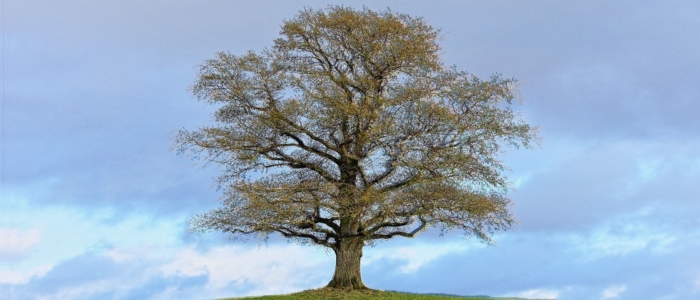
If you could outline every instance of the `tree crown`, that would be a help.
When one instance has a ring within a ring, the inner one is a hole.
[[[179,133],[176,142],[179,150],[226,167],[218,182],[225,193],[221,207],[192,218],[192,228],[200,230],[215,229],[230,233],[233,239],[255,234],[263,238],[273,232],[301,242],[310,242],[335,249],[342,240],[358,239],[368,243],[397,236],[412,237],[429,226],[436,226],[443,230],[459,229],[488,242],[493,232],[509,228],[514,220],[509,210],[510,200],[504,196],[510,185],[502,173],[506,168],[496,157],[503,145],[530,147],[537,138],[536,130],[509,107],[516,94],[515,80],[494,75],[488,81],[443,65],[439,56],[439,32],[420,19],[388,10],[379,12],[332,6],[325,10],[303,9],[295,19],[285,21],[272,48],[240,55],[221,53],[203,64],[192,90],[199,99],[219,106],[214,115],[217,125]]]

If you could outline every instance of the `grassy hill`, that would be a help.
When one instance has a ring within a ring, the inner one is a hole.
[[[254,300],[307,300],[318,299],[341,300],[367,299],[378,300],[444,300],[453,299],[466,300],[464,299],[481,300],[546,300],[544,299],[531,299],[508,297],[503,298],[484,296],[463,296],[443,294],[419,294],[391,291],[369,290],[357,290],[351,291],[339,289],[321,288],[322,289],[308,290],[292,294],[282,295],[274,295],[254,297],[230,298],[224,298],[218,300],[233,300],[237,299]]]

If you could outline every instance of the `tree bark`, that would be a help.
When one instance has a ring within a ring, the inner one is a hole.
[[[332,279],[327,286],[332,288],[353,289],[367,289],[361,279],[361,269],[360,265],[364,243],[363,239],[353,238],[339,241],[334,249],[336,256],[336,262],[335,271]]]

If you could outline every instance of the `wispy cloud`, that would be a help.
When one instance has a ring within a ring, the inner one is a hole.
[[[22,285],[28,283],[32,278],[45,276],[44,275],[54,267],[51,265],[43,265],[29,271],[5,270],[0,270],[0,284]]]
[[[0,260],[5,259],[15,259],[27,256],[34,247],[42,241],[40,230],[37,228],[26,230],[7,228],[0,228]]]
[[[485,245],[475,241],[467,242],[463,241],[459,242],[443,243],[427,244],[414,239],[409,242],[404,240],[401,246],[393,246],[382,244],[374,248],[369,248],[364,250],[366,254],[363,257],[362,265],[370,266],[374,263],[381,261],[385,263],[388,261],[400,261],[397,271],[404,274],[409,274],[417,272],[423,267],[435,260],[450,253],[463,253],[471,249],[476,249],[485,247]]]
[[[180,275],[191,276],[208,275],[209,279],[205,288],[211,291],[220,290],[228,286],[245,286],[249,289],[244,295],[275,294],[292,292],[312,286],[326,283],[331,260],[330,256],[325,258],[313,254],[314,252],[296,245],[274,245],[268,247],[256,248],[233,246],[223,246],[214,248],[204,252],[200,252],[192,248],[184,249],[178,253],[173,261],[159,268],[160,272],[166,276]],[[313,275],[308,271],[313,269],[319,270],[323,269],[327,271]]]
[[[601,294],[601,299],[604,300],[612,299],[617,298],[624,293],[628,286],[624,285],[612,285],[603,290]]]
[[[535,299],[555,299],[559,297],[560,292],[554,289],[549,289],[540,288],[536,289],[532,289],[520,292],[514,294],[515,297],[521,297]]]
[[[220,246],[203,251],[192,248],[186,248],[173,255],[152,247],[128,248],[115,248],[87,252],[65,260],[54,266],[46,266],[28,273],[4,272],[0,274],[7,277],[0,284],[11,285],[17,292],[17,298],[40,299],[44,297],[55,297],[69,299],[98,299],[105,298],[143,299],[206,298],[285,293],[322,286],[331,276],[317,270],[329,270],[331,259],[318,252],[295,245],[274,245],[269,247]]]
[[[682,233],[677,232],[671,228],[664,228],[664,225],[652,225],[641,220],[648,218],[650,214],[647,210],[627,217],[623,217],[600,227],[586,236],[573,236],[572,241],[582,253],[583,257],[588,260],[593,260],[608,256],[612,256],[627,255],[636,251],[644,251],[650,254],[665,254],[675,250],[676,243]]]

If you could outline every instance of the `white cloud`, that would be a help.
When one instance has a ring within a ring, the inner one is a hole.
[[[520,292],[519,292],[515,294],[515,297],[531,298],[536,299],[555,299],[559,297],[559,291],[552,289],[532,289]]]
[[[602,291],[602,295],[601,300],[606,300],[616,298],[620,296],[627,288],[627,286],[625,285],[612,285]]]
[[[62,266],[47,265],[29,272],[9,271],[0,271],[0,283],[12,284],[21,291],[20,298],[53,299],[75,299],[109,294],[113,297],[124,297],[133,291],[142,291],[141,298],[146,296],[150,299],[203,298],[211,299],[224,297],[290,293],[312,288],[318,288],[330,280],[332,269],[332,255],[326,256],[323,252],[294,244],[263,247],[245,247],[238,245],[230,245],[215,247],[208,250],[199,250],[192,247],[186,248],[174,253],[169,251],[164,252],[156,247],[115,248],[80,255],[81,259],[70,259],[58,264]],[[62,280],[60,287],[52,287],[58,275],[50,270],[58,266],[63,270],[75,270],[80,273],[79,268],[85,268],[85,256],[111,267],[110,274],[89,273],[102,271],[98,268],[82,271],[85,276],[79,276],[74,279]],[[47,290],[35,290],[36,285],[47,286]],[[91,280],[92,275],[105,278]],[[23,286],[31,288],[26,290]]]
[[[103,254],[107,257],[118,263],[127,263],[139,259],[153,259],[156,254],[157,250],[152,247],[148,246],[138,246],[140,247],[128,248],[116,248],[107,250]],[[161,251],[160,255],[164,254]]]
[[[363,258],[362,265],[368,265],[376,261],[383,260],[400,260],[405,261],[405,264],[399,268],[399,272],[405,274],[414,273],[424,266],[440,257],[450,253],[467,251],[471,248],[482,248],[486,245],[473,242],[468,244],[463,242],[456,243],[420,244],[405,246],[384,247],[372,248],[366,248],[366,254]]]
[[[0,228],[0,259],[5,258],[9,258],[22,257],[28,255],[30,251],[34,248],[34,246],[40,243],[42,239],[40,230],[36,228],[28,230],[24,230],[5,228]]]
[[[626,216],[604,225],[595,230],[587,236],[578,236],[573,238],[577,248],[584,253],[586,260],[595,260],[606,256],[627,255],[639,251],[647,251],[653,254],[666,254],[671,252],[678,238],[677,234],[668,230],[662,226],[653,226],[645,223],[644,219],[651,213],[651,209],[642,209],[637,213]]]
[[[189,276],[209,275],[209,280],[205,288],[210,291],[216,291],[232,285],[251,285],[255,288],[245,293],[249,295],[276,294],[293,292],[306,288],[314,288],[330,279],[329,274],[318,274],[318,270],[327,270],[327,264],[331,261],[330,257],[326,258],[320,253],[315,253],[304,247],[296,245],[273,246],[249,249],[238,246],[233,245],[217,247],[203,253],[191,248],[187,248],[177,253],[175,260],[158,268],[166,276],[182,275]]]
[[[89,297],[101,293],[110,291],[114,289],[113,282],[105,280],[90,283],[82,286],[74,287],[70,287],[62,289],[50,295],[37,295],[35,299],[40,300],[69,299],[85,299],[85,297]]]
[[[42,265],[32,270],[27,272],[11,270],[0,270],[0,283],[17,284],[24,284],[28,282],[33,277],[40,277],[46,274],[50,270],[52,269],[53,265]]]
[[[52,265],[58,262],[81,254],[89,250],[101,252],[107,249],[93,249],[97,247],[120,249],[137,249],[141,247],[148,247],[152,249],[159,249],[161,258],[168,252],[171,256],[181,244],[179,237],[184,227],[183,222],[185,215],[169,218],[156,218],[142,213],[120,214],[114,209],[84,209],[68,206],[31,206],[29,199],[15,198],[8,201],[9,211],[0,211],[0,226],[8,227],[13,226],[20,228],[35,228],[30,230],[0,229],[0,259],[7,256],[29,255],[17,266],[25,272],[41,265]],[[0,270],[8,270],[3,265]],[[12,223],[6,221],[11,217]]]
[[[130,290],[137,289],[154,280],[178,280],[192,276],[207,275],[205,288],[195,295],[209,298],[294,292],[304,289],[319,287],[327,282],[332,274],[332,253],[326,256],[323,252],[292,244],[257,248],[248,246],[227,245],[204,250],[186,247],[180,239],[183,229],[183,216],[157,218],[137,213],[115,216],[115,212],[109,209],[94,209],[90,211],[68,206],[30,207],[21,199],[14,199],[12,210],[13,224],[3,224],[7,212],[0,211],[0,226],[10,225],[27,228],[41,228],[29,230],[1,229],[0,251],[4,256],[28,253],[28,257],[13,266],[5,265],[0,266],[0,282],[18,285],[31,284],[32,278],[40,280],[56,265],[86,253],[107,258],[117,265],[118,270],[103,280],[75,284],[68,282],[56,292],[69,298],[106,292],[125,293]],[[167,299],[173,299],[167,290],[154,290],[152,294]],[[123,270],[142,270],[135,275]]]

